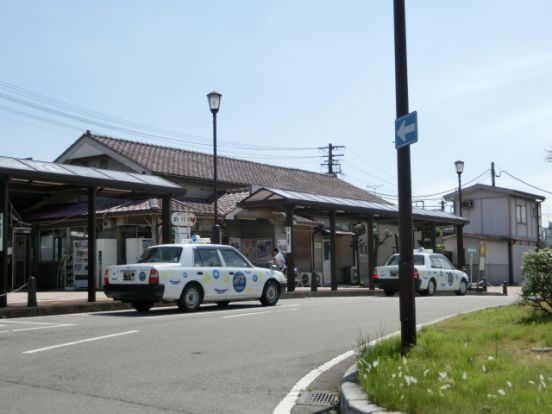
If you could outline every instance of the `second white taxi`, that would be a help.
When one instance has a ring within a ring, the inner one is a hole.
[[[420,294],[430,296],[434,295],[436,291],[450,291],[454,292],[458,295],[465,295],[468,288],[468,276],[465,272],[456,269],[444,255],[438,253],[434,253],[432,249],[419,249],[414,251],[413,257],[414,267],[412,276],[415,283],[415,288]],[[399,289],[399,262],[400,258],[399,254],[394,254],[389,257],[383,266],[376,267],[372,276],[376,287],[383,289],[387,296],[393,296]]]
[[[131,303],[138,312],[146,312],[157,302],[175,302],[181,311],[196,311],[203,301],[214,302],[221,307],[227,306],[230,301],[257,299],[265,306],[271,306],[277,303],[281,294],[285,290],[287,281],[282,273],[273,269],[255,267],[235,248],[225,245],[190,243],[192,244],[172,244],[152,246],[145,249],[137,264],[112,266],[106,269],[104,276],[104,293],[115,300]]]

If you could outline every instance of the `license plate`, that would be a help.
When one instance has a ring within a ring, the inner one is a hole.
[[[124,272],[123,276],[123,280],[126,281],[133,281],[134,279],[134,272]]]

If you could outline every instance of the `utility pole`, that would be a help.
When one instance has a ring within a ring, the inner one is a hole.
[[[325,162],[320,165],[328,167],[328,174],[337,177],[337,174],[341,174],[341,168],[340,161],[336,157],[341,157],[345,154],[335,154],[333,150],[340,149],[344,149],[346,146],[335,146],[330,143],[329,142],[328,147],[319,147],[320,150],[327,150],[329,155],[322,156],[326,158]]]
[[[493,189],[495,186],[495,176],[496,178],[495,169],[495,163],[493,162],[491,162],[491,167],[492,185]]]
[[[397,148],[399,207],[399,223],[400,243],[399,250],[400,254],[399,271],[399,299],[401,330],[401,351],[403,355],[412,347],[416,345],[417,339],[413,273],[412,212],[411,166],[410,159],[410,145]],[[409,114],[406,43],[405,10],[404,0],[394,0],[394,35],[395,57],[396,107],[397,120]]]

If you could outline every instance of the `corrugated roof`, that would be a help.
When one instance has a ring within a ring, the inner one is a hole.
[[[281,204],[290,204],[296,206],[325,209],[340,210],[347,212],[380,215],[384,217],[398,217],[399,211],[397,205],[379,203],[338,197],[323,196],[284,190],[273,188],[261,188],[241,201],[238,205],[244,208],[259,206],[267,206]],[[464,224],[468,222],[466,219],[440,210],[427,210],[419,208],[412,208],[412,214],[414,219],[442,223],[449,223]]]
[[[222,183],[245,186],[254,185],[272,187],[307,193],[339,197],[389,204],[387,201],[365,190],[361,189],[331,175],[259,163],[226,157],[217,156],[217,178]],[[165,176],[172,176],[196,180],[211,181],[213,176],[213,156],[210,154],[151,144],[93,134],[86,134],[81,138],[89,138],[103,145],[140,165],[154,174]]]

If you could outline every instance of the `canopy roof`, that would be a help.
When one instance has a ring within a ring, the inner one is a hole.
[[[95,187],[102,191],[114,193],[121,192],[133,192],[145,194],[157,194],[161,195],[182,194],[186,192],[184,188],[163,178],[157,176],[71,165],[27,159],[22,159],[0,156],[0,176],[9,176],[10,190],[14,189],[34,187],[33,189],[39,191],[53,190],[63,188],[74,188]]]
[[[351,215],[370,215],[376,218],[381,218],[398,219],[399,215],[398,206],[391,204],[383,204],[361,200],[326,196],[295,192],[281,189],[262,187],[238,203],[237,206],[244,209],[266,207],[275,208],[280,207],[293,206],[301,209],[302,214],[309,210],[313,213],[324,211],[335,211],[339,213]],[[419,208],[412,208],[414,221],[422,221],[443,224],[459,224],[463,225],[469,222],[465,218],[441,211],[427,210]]]

